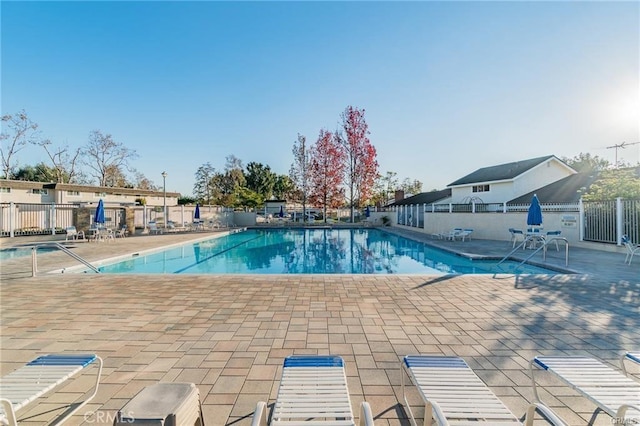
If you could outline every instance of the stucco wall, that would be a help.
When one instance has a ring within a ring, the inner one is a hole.
[[[471,238],[498,240],[509,240],[511,235],[507,229],[512,228],[526,231],[527,227],[526,222],[527,213],[484,213],[480,214],[458,213],[433,213],[425,214],[425,229],[412,228],[412,229],[431,234],[445,232],[457,227],[462,228],[470,228],[474,230]],[[544,212],[543,232],[557,230],[561,230],[561,236],[565,238],[571,243],[579,242],[579,229],[577,225],[578,212]],[[573,223],[576,226],[568,226],[569,223]],[[571,221],[572,217],[576,222]]]

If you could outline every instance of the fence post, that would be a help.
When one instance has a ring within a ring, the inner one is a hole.
[[[579,224],[578,222],[579,230],[579,241],[584,241],[584,233],[586,225],[585,222],[585,217],[584,206],[582,196],[579,200],[578,204],[579,216]]]
[[[472,213],[475,213],[475,201],[472,200],[471,205],[472,203]]]
[[[52,235],[56,235],[56,204],[52,202],[50,213],[51,217],[50,221],[51,225],[51,233]]]
[[[506,213],[507,211],[507,203],[505,202],[503,202],[503,213]]]
[[[616,200],[616,244],[621,247],[622,244],[623,222],[622,200],[619,196]]]
[[[16,206],[14,202],[10,202],[9,219],[10,238],[14,238],[15,236],[15,228],[16,210],[15,212]]]

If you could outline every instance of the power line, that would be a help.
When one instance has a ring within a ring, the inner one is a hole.
[[[628,146],[640,144],[640,142],[629,143],[623,142],[623,143],[610,146],[606,147],[606,149],[610,149],[615,148],[615,163],[616,169],[618,166],[618,148],[624,149]]]

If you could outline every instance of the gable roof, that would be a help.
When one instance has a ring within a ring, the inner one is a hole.
[[[584,172],[571,175],[545,186],[537,189],[507,202],[507,204],[525,204],[530,203],[534,193],[537,194],[540,203],[577,203],[585,189],[589,187],[598,177],[598,172]]]
[[[397,201],[388,205],[392,206],[404,205],[419,204],[430,204],[449,197],[451,196],[451,188],[446,189],[437,191],[425,192]]]
[[[460,185],[464,185],[474,183],[509,180],[514,178],[540,164],[552,158],[556,158],[553,154],[548,156],[540,157],[488,167],[481,168],[459,179],[448,185],[448,187]]]

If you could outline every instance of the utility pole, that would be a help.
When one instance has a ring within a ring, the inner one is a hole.
[[[628,146],[640,144],[640,142],[629,143],[623,142],[623,143],[610,146],[606,147],[606,149],[610,149],[614,148],[615,150],[615,167],[618,168],[618,148],[624,149]]]

